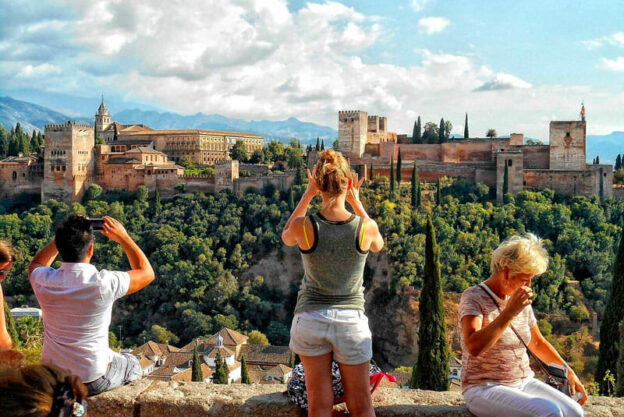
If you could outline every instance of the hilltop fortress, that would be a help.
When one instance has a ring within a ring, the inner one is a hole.
[[[340,151],[347,156],[353,166],[360,166],[366,174],[371,167],[375,176],[389,176],[391,160],[396,163],[400,148],[402,160],[402,179],[410,178],[412,167],[417,165],[420,179],[426,181],[435,181],[441,177],[461,178],[469,182],[481,182],[496,189],[497,202],[502,202],[505,171],[507,166],[509,192],[514,194],[523,190],[539,190],[548,188],[565,195],[598,196],[601,200],[613,196],[613,167],[609,165],[590,165],[586,163],[586,123],[584,115],[577,121],[551,121],[549,132],[549,145],[524,145],[524,134],[511,134],[509,138],[484,138],[452,139],[442,144],[423,144],[401,143],[408,137],[387,131],[387,117],[369,115],[364,111],[339,111],[338,116]]]
[[[80,201],[87,188],[92,184],[100,185],[104,190],[119,190],[133,192],[142,184],[152,191],[157,189],[166,195],[173,193],[175,188],[181,185],[189,191],[217,192],[224,189],[245,190],[250,187],[261,189],[269,183],[280,189],[287,189],[293,181],[294,174],[267,174],[257,167],[242,166],[261,175],[239,178],[240,164],[229,157],[231,148],[239,141],[243,142],[248,155],[263,147],[264,138],[256,134],[195,129],[185,130],[156,130],[141,124],[125,125],[112,121],[103,100],[96,114],[94,126],[74,122],[46,125],[44,133],[43,157],[38,159],[36,155],[13,157],[0,161],[0,196],[13,196],[23,193],[41,195],[41,200],[54,199],[67,202]],[[199,166],[215,166],[215,176],[185,175],[185,169],[177,163],[186,158]],[[96,138],[102,138],[104,143],[96,144]]]

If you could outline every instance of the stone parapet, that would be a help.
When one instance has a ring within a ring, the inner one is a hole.
[[[300,408],[289,402],[288,398],[281,393],[285,390],[285,385],[216,385],[205,383],[155,381],[143,379],[121,388],[88,399],[89,417],[196,417],[203,416],[226,417],[298,417],[306,415]],[[378,388],[373,397],[377,417],[435,416],[446,417],[468,417],[472,415],[465,406],[461,392],[438,392],[418,390],[401,390],[393,388]],[[585,409],[587,417],[624,417],[624,398],[591,397]]]

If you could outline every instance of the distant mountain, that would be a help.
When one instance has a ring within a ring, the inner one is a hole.
[[[305,143],[315,141],[317,137],[332,141],[338,138],[337,130],[328,127],[308,122],[304,122],[292,117],[282,121],[249,121],[229,118],[218,114],[208,115],[201,113],[185,116],[169,112],[146,111],[135,109],[131,110],[125,110],[112,115],[112,119],[124,124],[142,123],[156,129],[204,129],[254,133],[261,135],[268,139],[275,139],[287,141],[291,138],[295,137]]]
[[[0,124],[9,130],[19,122],[24,130],[31,133],[34,129],[43,131],[45,124],[58,123],[62,123],[69,120],[86,121],[86,119],[75,119],[42,106],[22,101],[16,100],[10,97],[0,97]]]
[[[601,163],[614,164],[618,154],[624,154],[624,131],[615,131],[607,135],[587,135],[587,157],[589,163],[598,155]]]

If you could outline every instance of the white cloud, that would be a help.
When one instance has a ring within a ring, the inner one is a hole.
[[[424,8],[426,4],[429,0],[412,0],[410,5],[414,11],[419,12]]]
[[[608,35],[592,40],[582,41],[580,42],[589,49],[595,49],[604,46],[608,45],[616,47],[624,48],[624,32],[618,32]]]
[[[441,32],[451,23],[447,18],[441,17],[428,17],[426,18],[421,18],[418,22],[418,26],[421,31],[429,35]]]
[[[494,90],[517,89],[525,89],[533,87],[531,84],[513,75],[504,73],[497,73],[496,76],[479,87],[474,90],[477,91],[490,91]]]
[[[617,72],[624,72],[624,57],[618,57],[614,59],[602,58],[600,67],[607,70]]]
[[[122,94],[130,100],[155,103],[160,107],[184,114],[215,113],[246,119],[284,119],[292,116],[336,128],[337,110],[357,108],[387,116],[392,130],[402,133],[411,131],[415,117],[421,114],[423,121],[438,122],[442,116],[460,126],[468,111],[471,132],[482,135],[490,126],[500,132],[519,131],[531,137],[547,138],[548,125],[535,115],[556,115],[561,118],[575,119],[581,99],[585,99],[591,124],[613,126],[624,101],[624,92],[610,91],[604,95],[586,86],[533,86],[516,75],[504,73],[472,56],[419,49],[419,64],[405,65],[381,64],[359,56],[369,48],[377,47],[390,29],[384,26],[385,20],[363,14],[354,8],[336,2],[308,3],[296,13],[290,11],[286,0],[189,0],[185,9],[174,5],[168,0],[95,0],[88,2],[72,0],[75,20],[41,26],[41,30],[33,32],[40,20],[27,21],[0,40],[0,78],[7,89],[24,88],[93,97],[101,91]],[[49,60],[36,60],[42,45],[47,49]],[[1,51],[24,51],[14,56]],[[29,41],[23,39],[26,33],[35,33]],[[38,7],[37,0],[27,0],[33,3],[31,9]],[[489,90],[485,94],[474,90]]]

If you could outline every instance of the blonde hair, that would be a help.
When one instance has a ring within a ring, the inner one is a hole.
[[[315,175],[315,179],[320,191],[331,196],[339,195],[347,190],[348,183],[352,176],[349,164],[346,158],[339,152],[329,149],[321,153],[318,161]]]
[[[0,240],[0,262],[14,262],[15,260],[15,252],[11,245],[8,241],[1,239]]]
[[[518,235],[512,236],[502,242],[492,254],[491,269],[491,273],[497,273],[508,267],[512,274],[523,273],[527,273],[535,275],[539,275],[545,272],[549,264],[548,254],[542,243],[542,239],[531,233],[528,233],[522,236]]]

